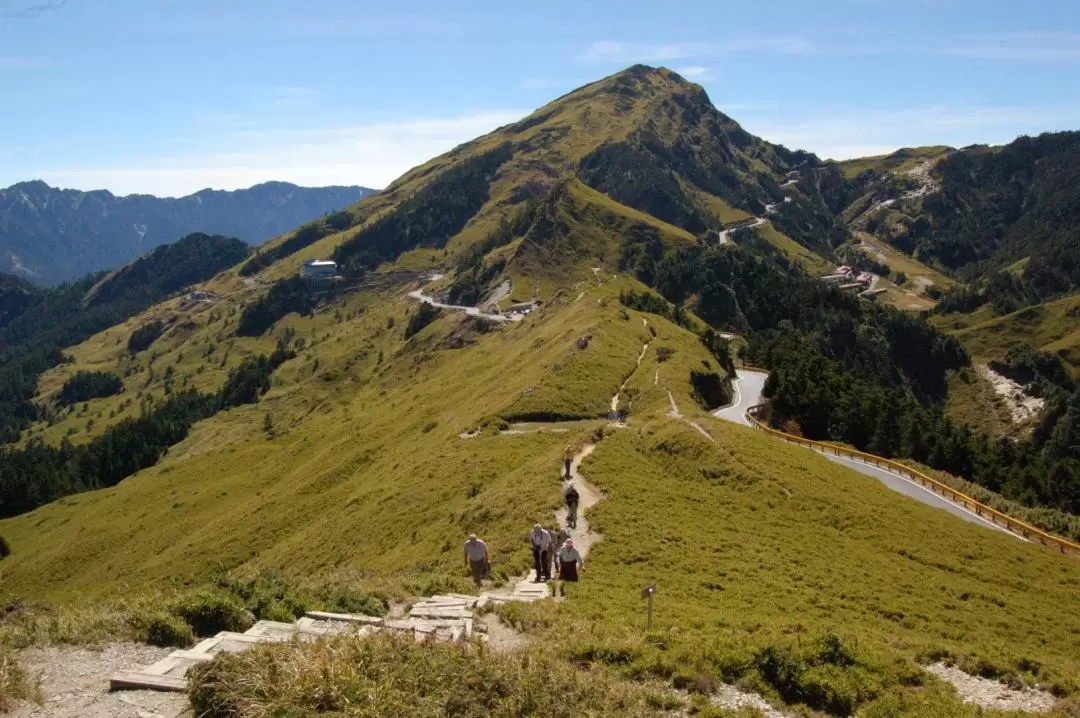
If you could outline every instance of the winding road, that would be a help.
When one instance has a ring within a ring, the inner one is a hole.
[[[892,471],[847,457],[818,452],[827,459],[878,480],[894,491],[933,507],[944,510],[966,521],[999,531],[1021,540],[1025,540],[1016,534],[978,515],[964,506],[954,503],[916,482]],[[763,402],[762,390],[768,375],[761,372],[740,370],[733,383],[734,399],[732,403],[712,412],[716,418],[743,425],[752,426],[745,415],[748,409]]]
[[[461,311],[465,312],[467,315],[497,322],[520,321],[524,318],[524,315],[508,315],[485,313],[481,311],[478,307],[448,304],[440,302],[430,296],[423,294],[422,290],[418,289],[408,293],[409,297],[438,308],[443,309]]]

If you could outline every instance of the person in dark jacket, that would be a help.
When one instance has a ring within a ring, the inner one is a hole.
[[[565,489],[564,496],[567,508],[567,526],[570,528],[576,528],[578,507],[580,496],[572,481],[570,481]]]

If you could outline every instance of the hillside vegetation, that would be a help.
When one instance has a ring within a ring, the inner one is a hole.
[[[63,350],[142,311],[183,288],[208,278],[246,257],[250,249],[239,240],[194,233],[172,245],[165,245],[116,272],[89,276],[77,282],[49,290],[29,291],[22,287],[13,288],[20,296],[16,309],[0,319],[0,444],[17,440],[20,431],[35,420],[48,418],[40,405],[31,401],[37,393],[37,380],[40,374],[65,362]]]
[[[728,379],[737,362],[770,368],[771,419],[784,427],[946,467],[1028,503],[1073,508],[1077,474],[1064,428],[1038,446],[992,442],[943,418],[950,377],[969,368],[968,353],[922,317],[869,303],[815,280],[810,271],[850,240],[842,215],[853,188],[837,168],[753,137],[710,105],[703,91],[669,71],[637,66],[566,95],[529,116],[413,169],[378,195],[287,234],[197,285],[212,296],[133,298],[107,325],[81,324],[54,347],[71,359],[35,371],[30,406],[0,464],[4,508],[1,600],[108,608],[108,620],[29,611],[0,626],[0,646],[79,634],[147,636],[148,614],[165,639],[190,642],[197,605],[227,605],[229,616],[297,614],[294,585],[323,605],[381,612],[393,601],[470,588],[462,573],[461,542],[474,530],[489,543],[496,583],[522,575],[530,563],[524,535],[534,522],[549,524],[561,498],[558,474],[565,449],[596,445],[581,471],[605,493],[587,519],[602,535],[568,601],[500,608],[502,619],[543,640],[525,659],[389,641],[267,648],[199,670],[192,695],[199,710],[222,716],[259,703],[284,713],[339,709],[349,700],[399,707],[402,689],[430,669],[433,699],[445,706],[476,697],[444,677],[454,671],[498,682],[483,707],[493,714],[649,713],[672,708],[691,690],[700,716],[721,713],[706,703],[720,682],[736,683],[780,703],[835,715],[971,715],[952,690],[920,668],[939,659],[1018,684],[1039,684],[1070,700],[1080,697],[1079,618],[1066,607],[1080,586],[1080,563],[918,503],[840,465],[705,413],[733,397]],[[1002,368],[1057,397],[1067,397],[1070,378],[1045,355],[1019,351]],[[296,278],[301,262],[315,256],[338,258],[344,277],[316,285]],[[720,247],[715,232],[741,213],[770,219]],[[80,313],[123,300],[106,283],[80,294]],[[645,635],[640,590],[657,585],[655,629]],[[531,700],[541,671],[565,692]],[[423,297],[484,308],[470,313],[419,302]],[[1056,422],[1080,427],[1070,399]],[[531,299],[525,316],[492,315]],[[66,387],[83,399],[61,410]]]

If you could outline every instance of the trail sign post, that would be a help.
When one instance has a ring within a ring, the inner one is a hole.
[[[655,585],[650,585],[641,590],[641,598],[647,599],[647,620],[646,631],[651,630],[653,607],[653,596],[655,592]]]

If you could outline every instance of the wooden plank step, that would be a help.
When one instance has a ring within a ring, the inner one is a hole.
[[[281,636],[290,637],[296,631],[296,627],[294,623],[288,623],[264,620],[260,620],[245,632],[246,635],[259,636]]]
[[[140,673],[126,672],[114,674],[110,679],[110,690],[150,690],[168,692],[187,692],[187,679],[170,676]]]
[[[472,618],[472,612],[462,609],[421,609],[413,608],[410,612],[410,617],[433,618],[444,618],[457,619]]]
[[[306,618],[310,618],[319,621],[330,621],[376,625],[382,625],[384,619],[379,617],[370,616],[359,614],[345,614],[316,611],[308,611],[305,615]]]

